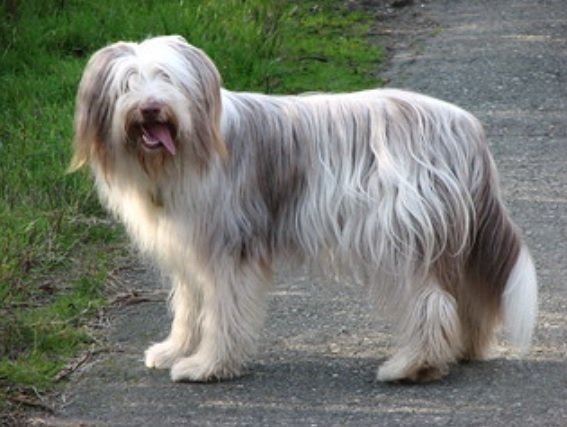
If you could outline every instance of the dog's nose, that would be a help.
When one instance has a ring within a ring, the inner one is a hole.
[[[144,117],[150,119],[154,118],[159,115],[163,107],[163,103],[155,99],[148,99],[140,104],[139,109]]]

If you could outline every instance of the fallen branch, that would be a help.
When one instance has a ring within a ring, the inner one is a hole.
[[[8,394],[7,399],[11,404],[19,406],[25,406],[30,408],[39,409],[46,412],[50,414],[55,414],[55,409],[49,405],[44,402],[42,397],[36,389],[32,387],[31,389],[21,390],[17,392],[19,394]],[[36,398],[30,397],[28,392],[32,391]]]
[[[151,293],[141,293],[132,289],[131,291],[118,294],[111,300],[110,304],[113,305],[125,305],[125,306],[138,304],[148,302],[163,301],[163,296],[161,292]]]
[[[59,382],[69,377],[72,373],[76,371],[89,360],[90,360],[93,354],[92,350],[84,353],[80,358],[75,360],[69,365],[64,368],[55,376],[54,381]]]
[[[82,366],[92,359],[95,356],[101,353],[111,353],[109,352],[117,353],[124,352],[120,349],[113,349],[106,347],[90,350],[84,353],[78,358],[73,361],[67,366],[64,368],[55,376],[54,381],[59,382],[63,380],[68,378],[71,374],[75,372]]]

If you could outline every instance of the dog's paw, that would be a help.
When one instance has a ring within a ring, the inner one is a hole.
[[[230,363],[210,362],[215,358],[204,358],[196,355],[190,357],[182,358],[175,362],[171,369],[171,379],[175,382],[206,382],[214,380],[222,380],[231,379],[237,377],[241,374],[240,366]]]
[[[377,374],[377,380],[383,382],[390,382],[399,381],[405,378],[407,371],[407,366],[409,361],[402,357],[397,356],[393,357],[382,364],[379,368]]]
[[[399,356],[395,356],[384,363],[379,369],[377,375],[377,380],[383,382],[399,382],[424,383],[437,380],[447,375],[449,371],[448,365],[440,366],[431,366],[425,363],[416,363]]]
[[[183,357],[183,349],[168,339],[164,341],[153,345],[145,351],[145,363],[146,367],[156,369],[164,369],[171,368],[177,360]]]

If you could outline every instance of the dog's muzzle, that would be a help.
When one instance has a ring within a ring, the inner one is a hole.
[[[176,154],[176,147],[174,139],[175,131],[175,126],[167,118],[164,104],[159,101],[151,99],[142,103],[138,107],[141,119],[139,124],[140,128],[140,132],[141,142],[146,149],[151,150],[159,149],[163,147],[172,155]]]

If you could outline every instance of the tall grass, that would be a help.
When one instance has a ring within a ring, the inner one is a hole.
[[[107,219],[98,204],[87,174],[66,175],[65,170],[69,159],[75,91],[83,68],[90,54],[104,45],[117,40],[139,40],[153,35],[177,33],[205,50],[219,67],[225,86],[231,89],[285,93],[309,90],[353,90],[378,84],[371,74],[381,53],[366,43],[364,36],[368,23],[368,15],[344,11],[336,0],[298,2],[273,0],[97,0],[4,1],[0,7],[0,387],[0,400],[11,389],[32,386],[40,391],[52,387],[55,374],[90,338],[84,322],[105,304],[104,284],[107,273],[118,265],[124,253],[124,239],[120,229]]]

